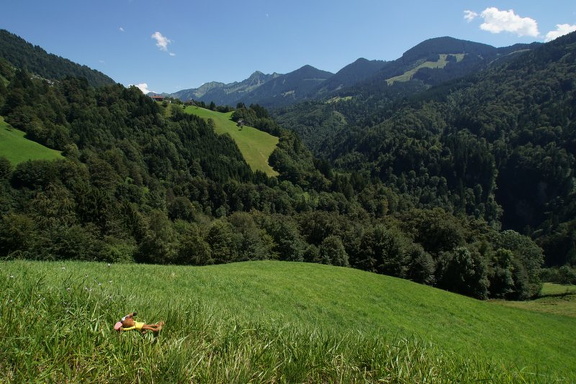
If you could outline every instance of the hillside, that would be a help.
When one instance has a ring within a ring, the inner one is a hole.
[[[515,382],[522,379],[531,382],[570,381],[576,370],[572,353],[576,345],[572,336],[576,318],[535,313],[478,301],[402,280],[349,269],[300,263],[256,262],[197,268],[187,267],[81,263],[38,263],[17,261],[0,263],[0,287],[4,296],[0,309],[5,315],[0,327],[5,336],[0,340],[1,379],[33,377],[73,381],[81,377],[92,382],[104,382],[114,377],[116,382],[132,382],[136,371],[141,380],[150,382],[167,375],[174,380],[245,382],[247,377],[258,377],[257,382],[317,382],[321,376],[332,383],[339,375],[342,382],[415,381],[476,381]],[[138,311],[138,319],[150,322],[162,319],[167,322],[156,342],[129,332],[114,336],[111,326],[123,315],[134,310]],[[21,327],[22,319],[27,319],[27,327]],[[31,354],[21,354],[23,347]],[[123,358],[130,352],[131,360]]]
[[[321,97],[324,94],[331,94],[342,89],[347,88],[363,81],[371,77],[385,66],[387,62],[376,60],[369,60],[361,58],[346,66],[324,82],[316,91],[317,97]]]
[[[213,102],[218,105],[225,105],[234,106],[239,103],[250,104],[259,104],[266,107],[286,105],[309,98],[322,83],[331,77],[332,73],[316,69],[311,66],[307,65],[287,74],[264,74],[257,71],[244,81],[227,84],[210,82],[198,88],[184,90],[168,95],[183,101],[194,100],[209,103]]]
[[[231,118],[232,112],[226,113],[217,112],[202,108],[190,106],[185,109],[186,112],[214,122],[214,127],[217,133],[230,135],[237,145],[245,160],[254,172],[260,171],[269,176],[278,176],[278,172],[273,169],[269,164],[269,160],[270,156],[275,149],[278,143],[278,138],[249,126],[244,125],[240,128]]]
[[[46,79],[55,80],[61,79],[68,76],[85,78],[92,86],[98,86],[114,84],[114,80],[102,73],[85,66],[74,63],[67,59],[48,53],[40,47],[34,46],[17,36],[5,30],[0,29],[0,58],[3,58],[16,68],[25,69],[29,72]]]
[[[217,82],[209,82],[196,89],[185,89],[169,95],[184,101],[194,100],[201,101],[208,103],[213,102],[219,105],[228,105],[233,106],[245,99],[246,95],[266,82],[271,80],[280,75],[276,74],[264,74],[260,71],[256,71],[247,79],[240,82],[235,82],[230,84],[226,84]]]
[[[404,199],[414,201],[418,207],[442,206],[449,211],[483,218],[489,222],[533,236],[544,249],[548,266],[570,264],[574,259],[574,195],[573,190],[576,161],[574,155],[574,72],[574,41],[576,35],[572,33],[547,44],[534,46],[529,50],[505,50],[482,71],[414,93],[412,97],[402,99],[415,83],[403,81],[412,78],[424,79],[422,73],[445,72],[430,67],[444,65],[449,56],[457,63],[459,56],[438,55],[438,47],[430,42],[406,56],[408,61],[421,60],[416,71],[381,72],[382,81],[394,79],[393,84],[380,87],[368,83],[348,90],[347,96],[330,103],[308,103],[276,111],[275,116],[282,125],[296,131],[317,156],[329,159],[336,169],[366,174],[383,181],[388,187],[400,193],[407,190]],[[489,47],[477,46],[476,51],[486,50],[494,58],[497,51]],[[432,58],[427,58],[419,53],[431,52]]]
[[[16,165],[22,162],[30,160],[49,160],[63,158],[60,152],[48,148],[25,138],[25,133],[21,131],[12,128],[4,122],[3,118],[0,115],[0,156],[5,157],[11,164]]]
[[[292,104],[298,101],[302,101],[312,97],[317,89],[328,79],[332,77],[333,73],[317,69],[309,65],[306,65],[290,73],[276,77],[256,88],[240,101],[246,104],[256,103],[266,107],[277,107]]]

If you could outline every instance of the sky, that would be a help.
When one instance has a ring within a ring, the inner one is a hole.
[[[409,0],[397,1],[375,0],[218,0],[3,0],[0,9],[0,27],[51,53],[100,71],[126,86],[136,85],[145,92],[170,93],[199,86],[210,81],[229,83],[246,79],[255,71],[286,74],[306,65],[334,73],[361,57],[371,60],[395,60],[412,47],[429,38],[447,36],[502,47],[519,43],[546,42],[576,29],[576,0],[522,0],[510,1],[490,0]]]

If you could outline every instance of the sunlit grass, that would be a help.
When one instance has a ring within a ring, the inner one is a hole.
[[[211,119],[214,123],[216,133],[221,134],[229,134],[236,143],[246,162],[250,166],[253,171],[259,170],[270,176],[277,176],[278,174],[268,163],[269,158],[279,142],[278,138],[249,126],[244,126],[241,130],[231,118],[232,112],[224,113],[194,106],[189,106],[184,110],[188,113],[194,114],[206,120]]]
[[[49,160],[62,158],[60,151],[53,150],[25,138],[25,133],[8,125],[0,115],[0,156],[6,157],[13,165],[29,160]]]
[[[147,382],[241,383],[468,382],[545,382],[574,380],[575,364],[573,360],[575,319],[512,309],[463,297],[401,280],[350,269],[300,263],[252,262],[204,267],[189,267],[67,262],[36,262],[14,261],[0,264],[0,382]],[[111,328],[120,316],[137,310],[139,320],[149,322],[166,321],[166,326],[157,338],[150,334],[143,336],[135,332],[115,333]]]
[[[505,306],[546,313],[551,313],[576,318],[576,286],[572,285],[565,285],[549,283],[544,283],[542,291],[539,297],[534,300],[518,302],[502,301],[493,301],[496,303]]]
[[[461,61],[465,55],[463,54],[440,54],[438,60],[434,62],[429,61],[425,61],[416,67],[400,75],[390,78],[386,80],[389,86],[395,82],[406,82],[411,80],[415,73],[419,70],[423,68],[440,69],[445,67],[448,63],[447,56],[454,56],[457,62]]]
[[[576,285],[570,285],[550,283],[544,283],[540,295],[542,297],[553,296],[576,295]]]

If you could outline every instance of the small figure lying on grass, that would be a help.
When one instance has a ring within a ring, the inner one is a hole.
[[[146,333],[147,331],[151,331],[157,334],[162,328],[165,322],[161,321],[155,324],[147,324],[143,322],[138,322],[133,319],[137,314],[135,311],[123,317],[120,321],[115,324],[114,329],[119,332],[123,331],[136,330],[140,331],[142,333]]]

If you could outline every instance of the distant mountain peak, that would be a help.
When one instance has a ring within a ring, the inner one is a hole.
[[[336,93],[353,93],[362,88],[364,93],[378,90],[385,86],[400,82],[411,82],[410,87],[414,90],[421,90],[484,68],[493,61],[515,51],[534,48],[526,45],[504,48],[496,48],[490,45],[461,40],[447,36],[429,38],[408,50],[395,61],[371,60],[362,57],[341,69],[336,74],[318,69],[308,64],[286,74],[265,74],[257,69],[245,80],[228,84],[216,83],[208,83],[199,88],[180,91],[172,95],[183,100],[193,99],[199,101],[209,102],[213,101],[219,105],[236,105],[239,101],[246,104],[257,103],[266,107],[279,107],[307,100],[324,98]]]
[[[462,53],[479,54],[481,55],[487,52],[493,52],[497,50],[495,47],[485,44],[462,40],[451,37],[446,36],[442,37],[430,38],[418,44],[404,53],[400,59],[405,62],[408,61],[412,61],[435,54],[457,54]]]

